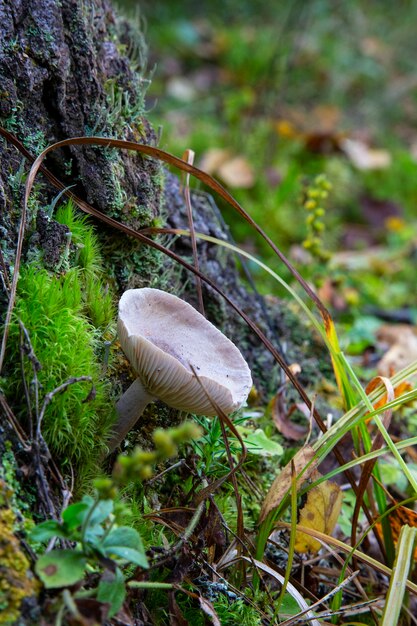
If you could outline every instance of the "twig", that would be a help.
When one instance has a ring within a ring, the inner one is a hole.
[[[46,394],[44,400],[39,416],[37,424],[36,433],[36,437],[38,440],[43,439],[41,433],[41,426],[44,416],[47,407],[52,400],[54,396],[64,391],[71,385],[75,384],[79,382],[87,381],[92,383],[92,379],[91,376],[82,376],[78,377],[72,377],[60,385],[50,392]]]
[[[31,441],[33,438],[33,419],[29,388],[27,384],[23,359],[23,355],[25,354],[31,363],[33,374],[33,378],[35,393],[35,406],[36,418],[38,421],[39,413],[39,387],[37,374],[42,368],[41,364],[37,358],[32,345],[28,331],[21,320],[19,318],[20,336],[20,345],[21,363],[22,377],[27,405],[29,420],[29,437]],[[25,341],[22,340],[24,336]]]
[[[169,467],[165,469],[158,474],[151,478],[147,480],[147,484],[150,485],[154,483],[154,482],[158,480],[167,473],[184,465],[185,463],[185,459],[180,459],[180,460]]]
[[[10,294],[11,285],[8,276],[6,264],[4,258],[2,251],[0,246],[0,263],[2,267],[2,271],[0,271],[0,275],[2,278],[3,286],[5,290],[8,295]]]
[[[199,263],[196,238],[192,210],[190,187],[190,175],[188,172],[185,177],[185,186],[183,192],[187,210],[187,214],[191,239],[194,266],[197,271],[199,270]],[[205,316],[204,302],[203,301],[202,286],[200,277],[196,273],[195,278],[199,309],[201,314]],[[182,158],[188,163],[192,165],[194,161],[195,152],[187,148]]]
[[[16,417],[14,415],[10,407],[7,402],[6,398],[0,389],[0,405],[2,409],[4,415],[16,434],[23,448],[28,453],[31,449],[27,442],[27,436]]]

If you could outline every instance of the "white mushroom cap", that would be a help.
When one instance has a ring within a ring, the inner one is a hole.
[[[189,304],[177,297],[157,289],[144,288],[128,290],[124,293],[119,302],[118,334],[121,346],[148,394],[163,401],[170,406],[177,409],[210,416],[218,414],[206,394],[227,414],[239,408],[247,398],[252,385],[251,373],[247,364],[237,347]],[[190,365],[195,369],[202,386],[192,371]]]

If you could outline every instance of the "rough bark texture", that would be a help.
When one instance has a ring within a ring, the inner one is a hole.
[[[64,138],[94,134],[154,143],[155,135],[143,113],[143,103],[146,81],[143,75],[145,46],[139,33],[118,22],[107,0],[84,2],[77,0],[1,0],[0,5],[1,40],[0,61],[0,122],[8,130],[14,133],[35,156],[47,145]],[[101,210],[136,227],[148,224],[160,213],[161,193],[160,165],[155,162],[110,149],[72,147],[52,154],[47,164],[62,181],[69,185],[77,184],[74,190]],[[0,176],[0,226],[3,230],[3,251],[8,258],[16,240],[16,224],[20,208],[22,174],[19,170],[22,159],[14,147],[8,146],[2,141]],[[55,233],[58,246],[63,237]],[[36,228],[36,224],[28,222],[28,229]]]

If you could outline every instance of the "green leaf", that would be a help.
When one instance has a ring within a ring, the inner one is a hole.
[[[245,445],[247,446],[249,453],[261,456],[279,456],[283,455],[283,448],[279,443],[269,438],[261,428],[257,429],[254,431],[239,426],[238,429],[241,433],[243,437]]]
[[[48,540],[54,537],[66,538],[68,536],[63,527],[60,523],[54,520],[49,520],[39,524],[30,531],[30,537],[35,541],[43,542]]]
[[[56,549],[41,556],[36,563],[35,570],[41,580],[46,588],[58,588],[72,585],[79,581],[83,578],[87,560],[80,551],[72,550],[60,550]]]
[[[112,529],[103,542],[104,547],[119,546],[129,547],[140,551],[144,551],[142,540],[138,532],[134,528],[122,526]]]
[[[63,511],[62,515],[63,521],[67,529],[70,531],[82,525],[86,515],[86,513],[89,508],[88,504],[84,502],[78,502],[69,506]]]
[[[106,548],[106,553],[109,557],[113,556],[117,556],[131,563],[143,568],[148,568],[149,566],[146,556],[145,552],[123,546],[110,546]]]
[[[148,568],[148,564],[142,540],[139,534],[135,529],[124,526],[113,528],[104,540],[102,546],[107,555],[116,555],[144,568]]]
[[[119,611],[123,604],[126,594],[125,581],[122,573],[120,569],[117,567],[115,573],[106,570],[101,579],[98,587],[97,600],[104,603],[110,604],[110,608],[108,616],[110,619]]]
[[[90,511],[93,506],[94,508],[88,526],[91,527],[98,525],[105,521],[113,511],[114,504],[113,500],[101,500],[97,503],[95,499],[90,496],[84,496],[81,503],[87,504]]]

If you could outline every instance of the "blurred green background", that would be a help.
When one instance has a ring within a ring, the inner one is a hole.
[[[417,2],[341,2],[325,0],[266,2],[150,2],[124,1],[123,7],[142,27],[149,47],[146,75],[152,79],[147,96],[148,118],[160,130],[160,147],[181,156],[188,147],[196,152],[196,164],[223,181],[233,194],[319,291],[336,313],[349,318],[370,307],[416,309],[413,262],[416,255],[417,157],[417,40],[414,27],[417,17]],[[288,277],[267,248],[235,214],[223,206],[224,213],[239,244]],[[320,174],[331,188],[327,197],[319,198],[319,216],[314,216],[306,206]],[[262,274],[259,285],[260,291],[277,293],[276,285]]]

